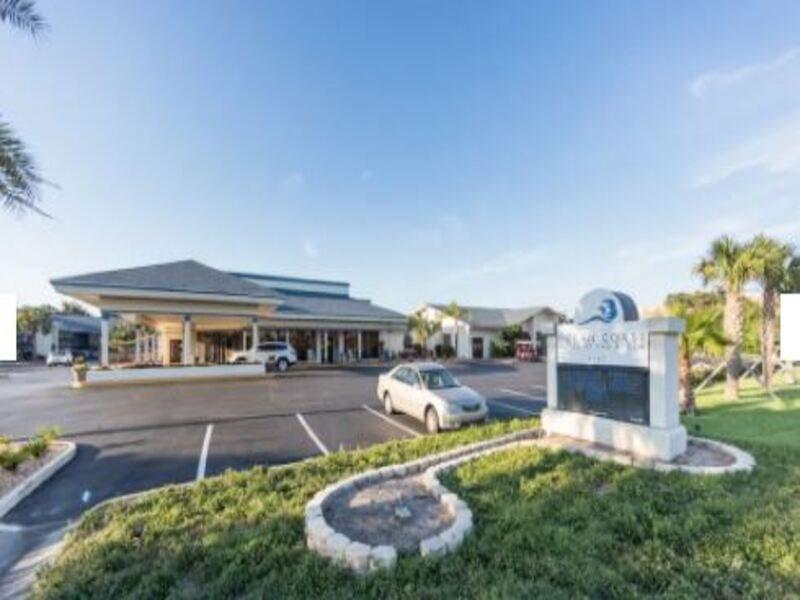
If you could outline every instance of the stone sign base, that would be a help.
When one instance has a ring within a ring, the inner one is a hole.
[[[557,434],[584,440],[606,446],[644,458],[656,459],[669,462],[687,450],[687,434],[685,428],[679,425],[668,429],[651,427],[613,420],[592,415],[547,408],[541,412],[541,427],[549,434]]]

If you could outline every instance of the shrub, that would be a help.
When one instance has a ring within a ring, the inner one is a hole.
[[[35,436],[26,443],[12,446],[9,439],[4,436],[0,436],[0,468],[13,472],[24,462],[30,458],[41,458],[46,452],[50,446],[59,436],[61,431],[56,427],[48,427],[38,430]]]

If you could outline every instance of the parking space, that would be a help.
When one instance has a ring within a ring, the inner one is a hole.
[[[308,436],[294,415],[244,419],[232,422],[214,424],[209,440],[205,476],[217,475],[228,469],[243,470],[258,465],[268,466],[293,462],[319,454],[319,450]],[[202,450],[198,441],[197,452]]]
[[[0,382],[0,422],[4,433],[13,437],[28,436],[41,426],[58,425],[64,438],[78,443],[77,458],[1,520],[0,527],[23,528],[31,545],[36,537],[72,522],[91,506],[103,500],[172,483],[180,483],[217,475],[228,469],[243,470],[258,465],[280,465],[343,449],[363,448],[389,440],[408,439],[424,434],[423,424],[403,414],[386,416],[374,392],[380,367],[357,367],[298,372],[257,380],[71,390],[67,385],[69,377],[67,370],[30,370]],[[545,370],[543,364],[509,364],[492,362],[450,365],[456,377],[488,398],[491,419],[525,418],[539,413],[545,402]]]

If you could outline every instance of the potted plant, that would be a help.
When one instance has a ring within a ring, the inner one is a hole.
[[[72,366],[73,384],[76,387],[81,387],[86,381],[86,375],[89,369],[84,357],[80,356],[75,359]]]

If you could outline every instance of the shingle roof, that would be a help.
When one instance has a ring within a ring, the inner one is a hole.
[[[495,329],[499,329],[511,325],[520,324],[534,316],[544,312],[558,313],[549,307],[545,306],[539,306],[513,309],[501,308],[466,306],[460,307],[467,313],[465,320],[472,328]],[[429,306],[441,311],[445,310],[448,305],[442,304],[429,304]]]
[[[199,294],[213,294],[259,298],[277,298],[277,293],[271,290],[222,271],[213,268],[193,260],[187,260],[132,268],[106,271],[53,279],[51,283],[55,286],[61,285],[102,288],[112,288],[180,292]]]
[[[277,308],[275,313],[276,317],[309,317],[314,316],[334,318],[338,317],[371,319],[380,320],[407,320],[406,316],[398,312],[375,305],[367,300],[357,299],[335,295],[295,292],[280,292],[279,294],[283,301]]]

